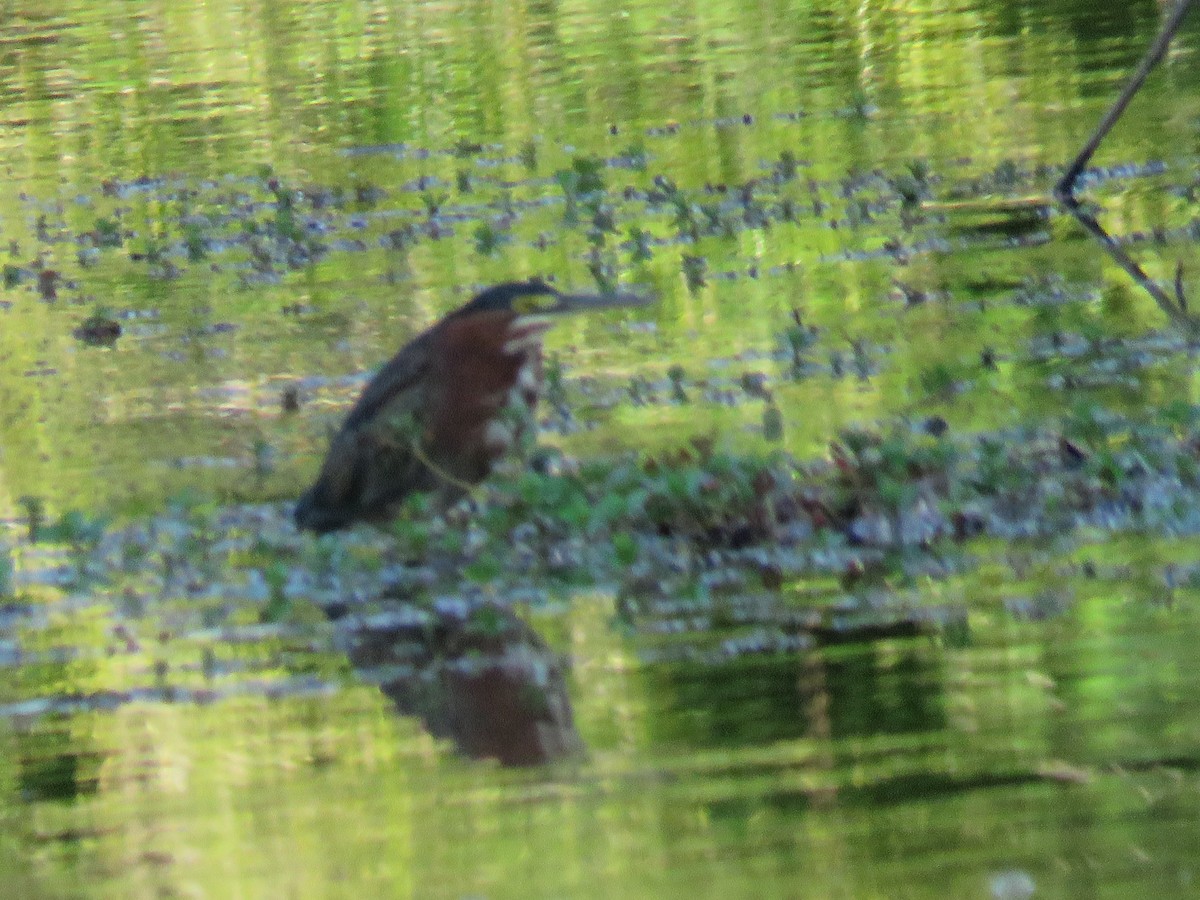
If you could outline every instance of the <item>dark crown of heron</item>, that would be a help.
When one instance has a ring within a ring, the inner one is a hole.
[[[546,304],[544,298],[557,298],[560,292],[544,282],[534,280],[526,282],[513,282],[494,286],[484,290],[462,307],[451,314],[453,316],[469,315],[473,313],[496,312],[535,313]]]

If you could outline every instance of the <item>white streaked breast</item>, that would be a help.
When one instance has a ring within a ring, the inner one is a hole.
[[[510,355],[518,355],[539,349],[543,334],[551,327],[552,321],[549,317],[541,316],[520,316],[510,325],[508,339],[503,348],[504,353]]]

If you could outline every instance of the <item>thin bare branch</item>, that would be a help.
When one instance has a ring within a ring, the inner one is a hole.
[[[1153,69],[1162,59],[1193,0],[1178,0],[1137,68],[1114,103],[1054,188],[1055,197],[1106,250],[1116,263],[1150,294],[1162,311],[1176,324],[1193,336],[1200,334],[1200,321],[1190,315],[1182,285],[1182,264],[1176,268],[1173,298],[1132,259],[1121,244],[1109,235],[1092,214],[1082,207],[1075,193],[1079,178],[1091,158]]]
[[[1080,175],[1093,155],[1155,66],[1161,61],[1169,45],[1194,0],[1178,0],[1136,70],[1127,83],[1121,94],[1102,120],[1055,187],[1055,196],[1064,203],[1073,198],[1076,184]]]

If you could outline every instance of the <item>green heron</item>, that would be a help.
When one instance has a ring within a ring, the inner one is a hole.
[[[393,519],[405,498],[412,492],[434,492],[446,504],[458,499],[489,474],[494,463],[531,431],[529,425],[541,388],[541,341],[553,314],[578,310],[637,305],[647,301],[633,294],[565,294],[540,281],[504,283],[482,292],[408,343],[369,382],[333,438],[316,483],[300,498],[295,511],[296,527],[322,533],[346,527],[360,521],[383,523]]]

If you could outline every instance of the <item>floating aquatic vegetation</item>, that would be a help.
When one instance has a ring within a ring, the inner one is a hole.
[[[284,639],[317,648],[331,639],[320,617],[336,618],[339,640],[369,643],[379,658],[357,660],[365,677],[395,687],[393,700],[451,736],[467,752],[516,759],[486,741],[479,698],[514,698],[533,683],[522,721],[556,722],[556,748],[575,747],[560,675],[542,680],[560,661],[511,614],[549,584],[618,584],[613,613],[651,664],[794,656],[821,644],[939,634],[956,641],[968,630],[963,609],[952,601],[929,606],[909,585],[962,572],[973,560],[954,548],[980,537],[1012,538],[1137,529],[1163,534],[1200,533],[1197,409],[1177,401],[1159,426],[1083,406],[1053,428],[958,436],[939,418],[844,432],[826,458],[801,462],[785,454],[732,453],[705,439],[669,452],[579,461],[544,450],[527,470],[513,465],[478,490],[470,502],[439,515],[417,497],[387,534],[363,528],[329,539],[295,534],[285,505],[221,506],[201,496],[184,497],[161,514],[116,526],[70,510],[47,526],[44,507],[29,497],[23,504],[40,552],[65,545],[64,567],[53,583],[83,603],[108,605],[135,636],[137,619],[167,617],[178,640],[196,640],[215,627],[221,640],[265,646]],[[1000,601],[1011,616],[1028,622],[1071,613],[1072,592],[1056,588],[1013,593]],[[200,695],[179,685],[176,670],[164,669],[128,694],[187,702]],[[452,726],[450,709],[417,689],[432,682],[460,691],[467,721]],[[283,676],[239,689],[286,692],[318,690],[323,679],[296,680]],[[793,584],[816,577],[827,584],[819,605],[796,601]],[[25,570],[11,573],[11,592],[18,596],[34,582]],[[62,697],[38,707],[47,712],[83,700]],[[1163,583],[1181,585],[1191,576],[1181,568]],[[209,700],[231,693],[214,681]],[[393,617],[372,632],[371,616]],[[222,660],[212,657],[206,670],[220,673]]]
[[[451,148],[451,154],[458,159],[468,159],[483,153],[484,148],[482,144],[478,142],[465,137],[462,137],[457,140]]]
[[[685,370],[681,365],[675,364],[669,368],[667,374],[668,378],[671,383],[671,395],[674,402],[682,404],[686,404],[689,398],[684,388],[684,383],[686,376]]]
[[[26,522],[28,538],[31,543],[37,543],[41,536],[45,513],[44,501],[40,497],[29,495],[22,495],[17,502],[23,511]]]
[[[869,93],[862,86],[856,86],[852,91],[849,105],[839,112],[846,117],[865,121],[878,113],[878,106],[871,101]]]
[[[4,264],[2,272],[3,280],[3,284],[6,289],[11,289],[16,287],[28,276],[27,272],[18,266],[10,264]]]
[[[113,347],[123,331],[122,326],[104,308],[98,308],[73,331],[73,336],[85,344],[90,346]]]
[[[931,396],[947,396],[965,391],[965,372],[961,371],[958,366],[945,362],[939,362],[926,367],[919,372],[918,377],[919,386],[924,393]]]
[[[554,177],[562,191],[566,200],[564,220],[570,227],[578,223],[577,207],[581,203],[595,199],[605,191],[605,184],[603,174],[604,162],[596,157],[578,156],[572,160],[571,168],[559,170]]]
[[[60,275],[56,270],[45,268],[38,272],[37,281],[37,289],[39,294],[44,301],[51,302],[58,299],[58,287],[62,279]]]
[[[289,384],[284,387],[280,395],[280,405],[281,411],[285,414],[295,413],[300,409],[302,398],[300,387],[296,384]]]
[[[772,442],[782,441],[784,436],[784,428],[783,415],[773,399],[769,399],[764,409],[762,419],[762,431],[765,439]]]
[[[89,235],[96,248],[114,248],[119,247],[123,244],[125,237],[118,220],[103,217],[97,219]]]
[[[681,258],[681,266],[688,292],[696,292],[705,286],[707,282],[708,262],[703,256],[684,254]]]
[[[785,149],[781,152],[777,161],[773,167],[773,173],[777,181],[791,181],[797,177],[800,164],[794,152]]]
[[[8,600],[13,595],[13,586],[14,566],[10,548],[5,544],[0,544],[0,600]]]
[[[653,238],[649,233],[635,226],[629,228],[627,245],[632,262],[639,263],[649,261],[653,256],[652,246]]]
[[[476,250],[480,255],[489,256],[494,254],[499,247],[511,240],[511,236],[490,222],[481,222],[475,229],[473,234]]]
[[[183,237],[184,245],[189,262],[195,263],[205,260],[209,255],[210,242],[201,223],[194,221],[185,223]]]
[[[819,332],[816,326],[805,324],[801,311],[797,308],[793,308],[791,312],[792,323],[785,328],[781,336],[785,351],[789,359],[792,375],[798,377],[805,372],[808,367],[806,353],[816,342],[819,336]]]

